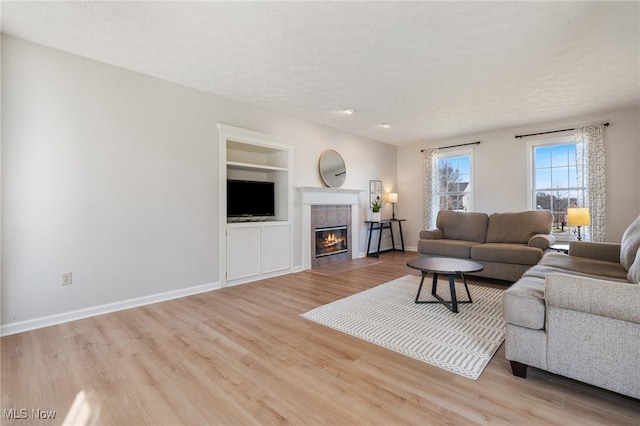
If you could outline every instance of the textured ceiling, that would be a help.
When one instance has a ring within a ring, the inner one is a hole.
[[[576,115],[640,105],[640,2],[203,2],[2,2],[2,32],[7,34],[299,118],[396,145],[407,144]],[[345,107],[356,109],[352,116],[340,112]],[[393,123],[388,130],[378,126],[382,122]]]

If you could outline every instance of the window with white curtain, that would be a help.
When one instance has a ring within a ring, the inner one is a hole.
[[[423,149],[423,184],[424,198],[423,213],[424,229],[433,229],[436,224],[438,210],[450,210],[473,211],[473,150],[460,150],[448,152],[442,152],[437,148]]]
[[[469,211],[473,211],[472,198],[472,151],[466,150],[447,153],[438,153],[438,177],[437,181],[438,189],[438,202],[439,210],[448,210]]]
[[[530,205],[533,210],[550,210],[554,217],[553,232],[558,240],[570,240],[574,238],[572,232],[567,225],[567,207],[581,207],[584,199],[584,193],[587,189],[584,182],[578,183],[578,172],[577,149],[575,138],[571,137],[552,141],[531,142],[529,151],[531,168],[530,191]]]

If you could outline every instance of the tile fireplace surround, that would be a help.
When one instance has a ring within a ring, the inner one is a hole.
[[[359,194],[365,191],[359,190],[324,188],[300,187],[298,190],[300,194],[300,201],[302,213],[302,257],[303,269],[310,269],[315,255],[314,240],[312,237],[316,230],[312,228],[311,211],[313,206],[351,206],[351,222],[348,224],[350,228],[351,239],[349,243],[351,248],[351,259],[358,258],[359,238],[359,230],[361,222],[360,217],[360,199]]]

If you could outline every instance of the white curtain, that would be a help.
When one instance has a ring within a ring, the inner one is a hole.
[[[591,226],[583,228],[585,240],[600,242],[605,241],[606,219],[606,162],[604,136],[604,125],[594,125],[578,129],[576,133],[576,145],[578,186],[588,188],[578,195],[578,207],[585,207],[589,208],[591,219]]]
[[[435,229],[437,213],[439,209],[438,188],[438,148],[423,149],[423,223],[424,229]]]

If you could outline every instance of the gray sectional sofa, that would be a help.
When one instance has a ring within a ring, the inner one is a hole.
[[[505,343],[505,357],[511,361],[513,375],[526,377],[527,366],[531,366],[640,399],[640,253],[640,215],[625,232],[620,243],[571,242],[568,254],[553,252],[546,253],[537,265],[527,270],[519,280],[503,293],[503,314],[507,324]]]
[[[546,249],[556,241],[551,233],[553,218],[552,214],[545,210],[511,213],[496,213],[489,215],[484,213],[452,211],[439,211],[436,222],[436,229],[420,231],[418,245],[418,253],[425,255],[470,259],[483,265],[484,270],[469,275],[475,275],[510,281],[517,281],[526,270],[540,261]]]
[[[551,234],[552,214],[546,211],[492,214],[442,211],[438,215],[436,229],[421,232],[417,250],[424,255],[464,258],[483,264],[484,271],[473,274],[516,282],[505,291],[503,297],[503,315],[506,322],[505,355],[510,362],[514,376],[526,377],[528,365],[635,398],[640,399],[640,285],[640,215],[626,230],[620,243],[571,242],[568,255],[547,249],[556,242]]]

